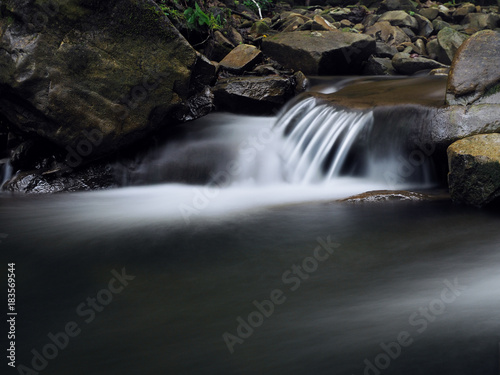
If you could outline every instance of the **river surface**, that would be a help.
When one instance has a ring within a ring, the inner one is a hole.
[[[372,203],[345,203],[337,200],[365,191],[393,188],[394,181],[384,177],[384,170],[398,174],[399,163],[382,159],[373,169],[351,169],[352,159],[331,180],[291,177],[280,149],[284,139],[274,137],[276,118],[213,114],[190,125],[185,135],[160,147],[138,161],[137,169],[119,172],[127,187],[105,191],[37,196],[0,195],[0,257],[4,271],[2,292],[5,300],[7,263],[16,263],[15,348],[17,370],[8,367],[5,355],[2,373],[67,375],[142,374],[347,374],[498,374],[500,357],[500,237],[498,212],[454,206],[448,200]],[[432,174],[418,173],[419,179],[398,180],[397,188],[426,189],[433,186]],[[418,165],[431,173],[432,165]],[[174,178],[164,171],[178,171]]]

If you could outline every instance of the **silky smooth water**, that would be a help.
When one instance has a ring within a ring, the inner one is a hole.
[[[291,181],[285,167],[292,158],[282,152],[287,140],[273,125],[276,119],[217,114],[194,123],[185,134],[137,160],[137,169],[118,171],[128,187],[106,191],[36,196],[0,195],[0,258],[6,274],[7,263],[16,262],[16,365],[27,366],[16,371],[3,364],[9,373],[66,375],[151,374],[498,374],[500,355],[500,286],[499,217],[497,212],[454,206],[447,200],[421,202],[343,203],[336,200],[361,192],[391,187],[388,180],[361,173],[341,173],[332,179],[299,183]],[[420,189],[427,184],[409,178],[401,187]],[[180,170],[171,182],[165,171]],[[379,164],[397,174],[398,166]]]

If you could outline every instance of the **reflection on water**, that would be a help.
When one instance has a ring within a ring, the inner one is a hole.
[[[16,328],[16,364],[26,366],[19,374],[84,375],[135,374],[291,374],[295,375],[464,374],[498,374],[500,331],[500,264],[498,214],[453,206],[448,201],[345,204],[334,200],[366,191],[387,188],[387,181],[370,175],[340,174],[323,184],[289,185],[282,169],[286,157],[276,152],[280,139],[272,137],[272,118],[213,115],[194,125],[180,138],[153,150],[130,169],[121,170],[123,181],[131,185],[154,184],[97,192],[22,197],[0,194],[1,264],[16,262],[16,305],[18,313]],[[315,174],[305,168],[305,175],[313,182]],[[414,179],[406,178],[405,185],[418,186]]]
[[[18,362],[30,366],[33,349],[41,351],[50,341],[47,334],[62,331],[68,322],[75,322],[82,331],[46,366],[45,374],[158,374],[163,373],[186,374],[372,374],[379,370],[375,363],[385,367],[384,346],[395,357],[381,373],[495,374],[498,352],[500,313],[500,289],[497,215],[488,212],[458,208],[444,202],[353,205],[338,203],[309,203],[287,206],[267,205],[198,218],[194,226],[174,219],[166,207],[163,213],[146,205],[140,195],[151,195],[149,188],[136,188],[135,193],[120,191],[21,199],[1,199],[1,226],[9,236],[1,245],[3,262],[17,262],[19,323],[17,343]],[[88,298],[96,298],[113,277],[112,269],[136,276],[111,300],[102,306],[97,298],[94,320],[86,323],[91,314],[76,310],[83,302],[88,310]],[[254,330],[241,339],[237,327],[269,299],[275,290],[281,290],[280,304],[274,304],[273,313],[260,320],[254,313]],[[313,261],[319,237],[325,242],[327,238],[339,245],[326,260],[324,250],[316,252],[322,261]],[[223,337],[226,332],[238,339],[231,354]],[[173,199],[173,192],[161,186],[165,201]],[[451,282],[458,290],[453,302],[454,288],[441,295]],[[402,336],[407,346],[394,346]],[[153,194],[162,208],[161,196]]]

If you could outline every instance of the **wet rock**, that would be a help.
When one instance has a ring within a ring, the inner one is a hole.
[[[293,90],[292,79],[275,76],[266,76],[264,77],[251,76],[247,77],[232,77],[219,80],[214,89],[215,102],[218,109],[250,114],[270,114],[279,109],[289,99],[293,96]]]
[[[406,27],[410,28],[414,30],[418,30],[418,23],[416,19],[404,11],[397,10],[399,11],[390,11],[385,13],[379,18],[379,22],[388,21],[392,26]]]
[[[380,58],[372,56],[367,60],[363,73],[365,75],[395,75],[396,72],[393,66],[390,58]]]
[[[500,67],[498,64],[498,56],[500,56],[500,34],[494,31],[487,30],[476,33],[464,42],[457,52],[451,69],[447,87],[446,99],[448,104],[458,104],[463,105],[485,103],[490,103],[500,104]]]
[[[294,74],[295,82],[296,82],[295,89],[295,93],[296,95],[301,93],[307,91],[307,90],[309,86],[309,81],[305,75],[300,71]]]
[[[360,73],[362,62],[375,52],[375,40],[369,36],[352,33],[346,33],[334,31],[313,32],[301,31],[292,33],[284,33],[264,39],[262,43],[262,51],[267,55],[289,69],[299,70],[306,74],[318,75],[335,74],[345,74]]]
[[[50,174],[43,174],[38,171],[31,171],[19,173],[3,185],[2,190],[19,193],[32,194],[43,194],[65,192],[85,191],[105,189],[117,186],[112,168],[108,165],[99,165],[95,166],[90,166],[74,172],[70,175],[61,175],[56,173]]]
[[[473,136],[457,141],[450,146],[447,151],[449,166],[448,184],[452,200],[457,203],[463,203],[479,207],[486,205],[492,202],[500,196],[500,134],[496,133],[492,134],[481,134]]]
[[[430,70],[438,68],[443,68],[447,66],[438,62],[434,60],[422,57],[411,57],[411,55],[407,53],[398,53],[393,57],[392,62],[395,69],[400,73],[410,75],[423,70]]]
[[[493,29],[497,28],[498,23],[500,16],[496,14],[488,13],[489,14],[483,13],[470,13],[463,20],[462,24],[468,25],[468,27],[478,30],[478,31],[486,29]]]
[[[220,66],[224,69],[234,73],[240,73],[244,71],[248,71],[252,70],[254,66],[258,63],[262,61],[263,56],[261,51],[252,45],[245,44],[241,44],[235,48],[227,55],[220,62]]]
[[[196,52],[163,14],[154,1],[112,0],[102,3],[83,1],[58,6],[56,1],[53,9],[41,6],[39,1],[4,0],[0,20],[1,27],[0,76],[0,111],[23,132],[34,133],[63,147],[77,147],[88,132],[98,132],[100,141],[93,145],[89,159],[132,143],[159,126],[167,126],[174,121],[168,116],[174,108],[194,94],[192,83],[192,70],[199,58]],[[41,24],[28,24],[22,20],[38,18],[49,20]]]
[[[376,39],[377,41],[381,41],[391,46],[397,46],[405,42],[411,41],[404,31],[400,28],[396,26],[392,26],[389,22],[385,21],[375,23],[374,26],[366,27],[365,34],[369,35]]]
[[[441,60],[439,61],[448,65],[453,61],[453,58],[457,50],[468,37],[468,35],[463,34],[453,29],[449,28],[445,28],[438,32],[437,39],[439,44],[445,53],[447,57],[445,61]]]
[[[431,195],[415,192],[399,190],[381,190],[377,191],[371,191],[356,195],[338,201],[340,202],[353,203],[378,203],[392,201],[390,202],[407,201],[427,201],[439,199],[443,199],[445,197],[442,195]]]

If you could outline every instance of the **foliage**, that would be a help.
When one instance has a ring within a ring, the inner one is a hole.
[[[190,7],[185,10],[184,13],[188,26],[192,28],[196,28],[206,26],[210,29],[213,30],[221,29],[223,26],[223,21],[220,14],[215,15],[211,12],[205,13],[197,3],[195,3],[195,8]]]
[[[194,2],[194,8],[186,5],[185,7],[180,7],[180,9],[186,9],[183,11],[173,8],[170,3],[178,4],[178,0],[159,0],[158,4],[164,14],[172,20],[174,19],[180,22],[185,23],[188,28],[194,30],[202,30],[207,28],[211,31],[221,29],[225,26],[226,20],[222,12],[216,12],[213,8],[206,12],[201,7],[198,2]]]

